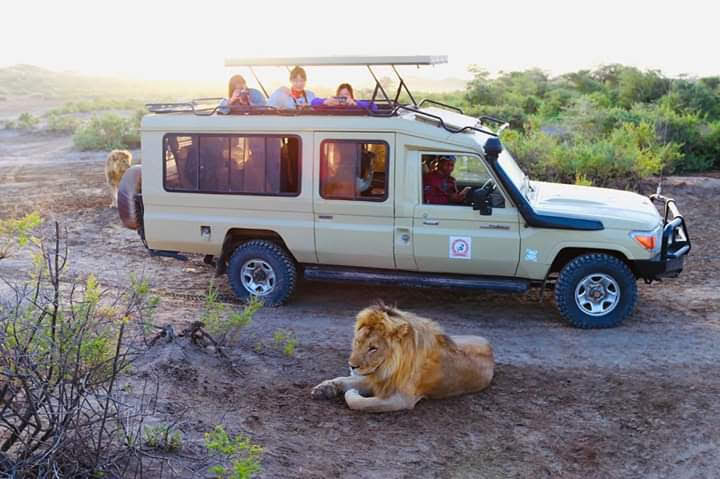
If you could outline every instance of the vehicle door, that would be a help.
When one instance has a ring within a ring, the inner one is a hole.
[[[471,206],[461,203],[437,204],[438,197],[428,194],[431,175],[436,174],[441,155],[418,153],[418,161],[422,162],[422,179],[418,179],[423,188],[419,193],[413,216],[413,235],[415,260],[419,271],[484,275],[515,276],[519,258],[520,239],[519,234],[519,216],[517,210],[498,184],[490,199],[493,205],[489,215],[483,215]],[[457,190],[461,190],[465,187],[478,188],[486,184],[491,185],[496,181],[482,158],[471,154],[456,154],[454,170],[451,175],[456,180]]]
[[[394,269],[395,265],[393,250],[394,213],[392,184],[394,149],[394,134],[382,133],[357,133],[315,132],[315,171],[314,190],[315,238],[318,261],[322,264]]]

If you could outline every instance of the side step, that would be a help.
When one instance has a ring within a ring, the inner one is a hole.
[[[176,259],[182,261],[186,261],[188,260],[187,256],[183,255],[176,251],[161,250],[157,250],[149,249],[149,255],[152,257],[167,257]]]
[[[311,265],[304,265],[304,278],[308,280],[339,282],[356,282],[377,285],[391,285],[403,287],[430,287],[470,289],[517,293],[524,293],[529,289],[530,281],[523,279],[500,277],[465,275],[456,275],[433,273],[418,273],[414,272],[372,269],[334,267]]]

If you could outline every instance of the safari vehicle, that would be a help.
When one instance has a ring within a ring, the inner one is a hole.
[[[207,100],[176,104],[152,104],[142,122],[142,190],[129,194],[130,222],[152,253],[172,256],[182,252],[204,254],[219,276],[226,273],[237,297],[259,296],[267,305],[280,305],[292,295],[298,279],[504,291],[523,293],[533,286],[553,286],[559,313],[574,326],[584,328],[612,328],[633,312],[639,278],[647,282],[679,274],[691,246],[685,222],[674,201],[657,194],[649,198],[630,192],[529,180],[500,141],[499,132],[508,125],[493,117],[470,117],[457,108],[427,100],[417,103],[395,66],[404,65],[430,65],[447,61],[445,57],[340,57],[226,60],[226,66],[251,68],[261,66],[363,65],[376,81],[372,100],[378,107],[376,111],[349,108],[278,110],[268,107],[245,107],[221,116]],[[454,156],[457,187],[471,187],[462,204],[432,204],[424,200],[424,178],[440,156]],[[382,87],[372,68],[389,64],[398,76],[400,84],[393,96]],[[652,203],[662,203],[664,217]],[[410,102],[398,101],[403,94]]]

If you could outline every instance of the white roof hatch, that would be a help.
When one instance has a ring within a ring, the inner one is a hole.
[[[447,63],[449,58],[445,56],[419,55],[417,56],[336,56],[314,57],[285,57],[225,58],[225,67],[263,66],[359,66],[392,65],[433,65]]]

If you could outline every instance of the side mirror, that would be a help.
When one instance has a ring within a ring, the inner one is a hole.
[[[484,188],[477,188],[472,191],[472,203],[473,209],[480,212],[480,215],[484,215],[486,216],[492,214],[492,208],[490,200],[490,191]]]

